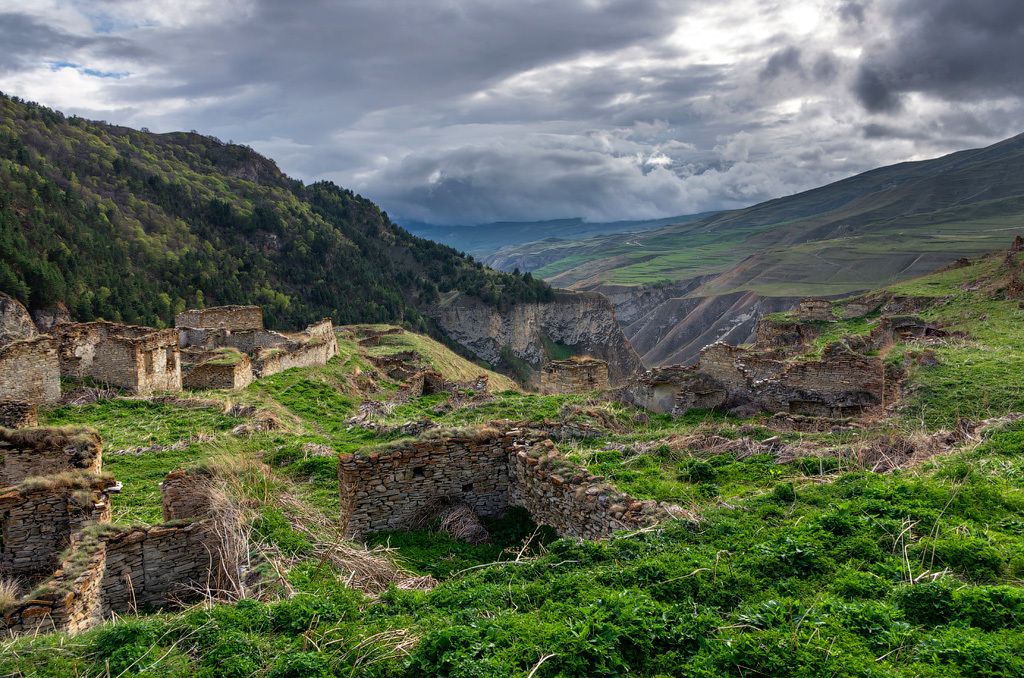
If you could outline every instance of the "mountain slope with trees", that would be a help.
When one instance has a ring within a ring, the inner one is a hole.
[[[69,116],[38,105],[0,94],[0,288],[36,310],[64,302],[77,320],[105,319],[160,326],[172,323],[174,314],[188,306],[247,303],[262,304],[270,327],[296,326],[329,315],[336,323],[397,321],[421,330],[431,325],[420,311],[446,293],[460,292],[501,308],[520,301],[549,301],[551,288],[530,276],[495,272],[455,250],[414,236],[398,227],[371,201],[326,181],[305,185],[284,175],[274,163],[246,147],[194,133],[155,134]]]

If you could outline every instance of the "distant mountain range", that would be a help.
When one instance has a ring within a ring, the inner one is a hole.
[[[719,338],[741,341],[748,337],[758,314],[790,305],[799,297],[843,295],[926,273],[958,258],[994,250],[1024,228],[1024,134],[981,149],[962,151],[935,159],[883,167],[823,187],[738,210],[717,213],[692,221],[629,234],[607,234],[573,242],[536,242],[504,249],[484,261],[498,268],[531,270],[558,287],[600,291],[612,298],[627,334],[648,364],[691,360],[702,345]]]
[[[413,221],[403,222],[403,226],[415,235],[448,245],[472,255],[487,257],[494,255],[504,248],[545,240],[555,243],[575,241],[597,235],[641,231],[668,225],[687,223],[710,216],[711,212],[679,216],[653,220],[635,220],[608,222],[588,222],[578,218],[525,222],[494,222],[485,224],[445,226]]]

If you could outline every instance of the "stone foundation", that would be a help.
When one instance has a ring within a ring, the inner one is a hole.
[[[162,330],[100,321],[88,323],[67,323],[58,325],[55,330],[60,340],[60,375],[81,379],[88,377],[98,381],[145,395],[160,391],[180,391],[182,384],[177,330]]]
[[[21,401],[40,404],[57,402],[61,396],[60,379],[60,366],[58,358],[58,343],[53,337],[45,335],[34,338],[15,342],[0,346],[0,400],[9,401]]]
[[[165,522],[207,517],[210,513],[211,507],[209,490],[212,474],[202,469],[178,469],[168,473],[161,485],[162,514]]]
[[[668,513],[655,502],[642,502],[620,493],[590,474],[564,460],[550,443],[519,427],[503,430],[484,428],[472,432],[403,443],[364,454],[341,455],[339,462],[339,486],[343,525],[347,536],[357,538],[376,531],[409,529],[421,524],[439,504],[463,503],[481,517],[499,517],[512,505],[524,506],[539,523],[550,525],[562,536],[593,539],[610,536],[615,530],[649,526]]]
[[[823,299],[806,298],[801,300],[795,312],[796,316],[802,321],[806,322],[825,321],[835,321],[831,301]]]
[[[102,465],[101,440],[95,431],[81,427],[61,428],[29,428],[18,430],[0,430],[0,486],[15,485],[33,476],[51,476],[70,471],[83,471],[98,474]]]
[[[22,401],[0,401],[0,427],[15,429],[27,427],[36,426],[38,422],[37,408],[35,404]]]
[[[585,393],[597,390],[605,390],[609,388],[608,366],[605,361],[589,358],[575,358],[561,361],[552,361],[544,365],[540,374],[539,390],[543,393],[549,394],[560,393]]]

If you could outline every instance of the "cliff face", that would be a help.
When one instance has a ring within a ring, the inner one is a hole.
[[[610,382],[614,385],[624,382],[626,378],[641,371],[641,361],[620,328],[611,303],[602,295],[591,292],[575,292],[557,291],[553,301],[542,303],[517,303],[504,312],[461,294],[445,300],[427,311],[450,338],[487,362],[497,364],[505,347],[536,370],[555,357],[548,354],[544,344],[554,343],[564,345],[577,355],[589,355],[608,362]]]
[[[665,287],[609,287],[600,289],[613,304],[624,333],[647,366],[690,364],[696,361],[702,348],[719,341],[737,345],[754,341],[757,321],[762,315],[792,308],[800,299],[792,297],[765,297],[753,292],[740,292],[708,296],[686,296],[703,282],[700,278]]]

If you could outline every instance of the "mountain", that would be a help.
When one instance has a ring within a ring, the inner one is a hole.
[[[803,296],[837,296],[920,275],[957,259],[992,250],[1013,233],[1024,230],[1024,134],[985,148],[958,152],[940,158],[883,167],[826,186],[743,209],[719,213],[697,221],[639,233],[605,235],[574,243],[531,244],[485,260],[498,266],[509,260],[563,288],[601,291],[612,300],[627,334],[648,365],[692,361],[700,347],[721,337],[740,342],[749,337],[758,314],[783,309]]]
[[[452,248],[409,234],[370,201],[327,181],[307,185],[283,175],[274,162],[245,147],[195,133],[156,134],[67,116],[44,107],[0,94],[0,288],[35,311],[66,305],[76,320],[104,319],[157,326],[171,325],[175,314],[189,306],[254,303],[263,306],[269,327],[297,327],[329,315],[336,323],[394,322],[451,339],[436,319],[449,320],[451,308],[480,307],[501,319],[522,305],[548,310],[531,315],[555,324],[514,325],[506,364],[521,358],[534,370],[551,357],[536,348],[548,342],[561,343],[558,353],[586,352],[611,358],[629,354],[628,367],[636,370],[640,363],[618,328],[608,304],[596,308],[585,295],[561,294],[533,276],[497,272]],[[600,338],[574,335],[579,345],[564,344],[556,317],[559,312],[575,313],[585,306],[601,331]]]
[[[415,235],[448,245],[476,256],[500,256],[501,250],[540,241],[554,243],[571,242],[602,234],[643,231],[671,224],[681,224],[708,217],[713,213],[704,213],[651,220],[633,220],[610,222],[588,222],[579,218],[526,222],[496,222],[484,224],[443,226],[421,222],[406,222],[402,225]],[[512,270],[513,266],[506,267],[502,266],[502,270]]]
[[[494,272],[450,248],[411,235],[395,225],[374,203],[325,181],[306,186],[282,174],[274,163],[248,148],[194,133],[155,134],[76,118],[16,99],[1,97],[0,110],[0,288],[35,309],[65,302],[77,319],[102,318],[155,325],[172,324],[174,314],[189,305],[261,303],[271,326],[297,326],[327,315],[339,322],[400,321],[423,329],[427,324],[421,309],[447,292],[462,292],[494,305],[551,299],[550,287],[531,278]]]

